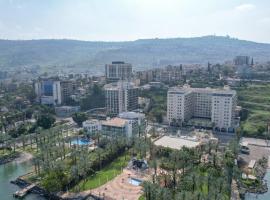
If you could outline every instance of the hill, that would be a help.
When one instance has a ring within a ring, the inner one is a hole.
[[[41,67],[52,66],[76,66],[86,68],[99,68],[114,60],[121,60],[132,63],[135,69],[152,67],[169,64],[192,63],[206,63],[209,61],[213,63],[231,60],[237,55],[248,55],[254,57],[255,61],[265,62],[269,60],[270,54],[270,44],[259,43],[226,37],[214,36],[203,36],[205,37],[189,38],[155,39],[142,39],[134,41],[124,42],[97,42],[70,40],[0,40],[0,68],[13,68],[32,65],[40,65]]]

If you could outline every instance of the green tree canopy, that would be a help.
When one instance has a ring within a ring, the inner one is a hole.
[[[75,122],[79,125],[77,126],[82,126],[82,123],[88,119],[86,118],[88,118],[86,113],[80,112],[76,112],[78,113],[74,113],[72,116],[72,117],[74,121]]]
[[[38,116],[37,123],[37,125],[45,129],[49,129],[54,123],[55,121],[55,117],[54,119],[53,115],[49,114],[40,114],[42,115]]]

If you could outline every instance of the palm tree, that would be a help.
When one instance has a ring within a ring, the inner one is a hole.
[[[154,158],[155,159],[151,160],[150,165],[154,170],[153,181],[153,183],[157,182],[155,181],[157,176],[157,169],[158,165],[157,164],[157,160]]]

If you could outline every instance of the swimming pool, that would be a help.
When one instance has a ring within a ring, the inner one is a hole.
[[[139,186],[142,182],[143,181],[135,178],[129,178],[129,183],[135,186]]]
[[[89,139],[80,138],[78,139],[76,138],[72,140],[71,143],[73,145],[89,145],[93,143],[94,142]]]

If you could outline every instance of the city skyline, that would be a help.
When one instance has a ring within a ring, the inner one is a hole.
[[[218,2],[212,0],[208,0],[201,2],[197,0],[170,0],[166,1],[162,0],[130,0],[126,1],[122,0],[109,1],[105,0],[95,0],[91,1],[81,0],[76,1],[66,0],[53,1],[15,0],[0,0],[0,38],[3,39],[72,39],[92,41],[126,41],[149,38],[198,37],[208,35],[219,35],[224,36],[229,35],[236,38],[258,42],[270,43],[269,35],[270,33],[270,15],[267,9],[270,5],[269,1],[263,0],[259,1],[251,0],[246,1],[242,0],[222,0]]]

